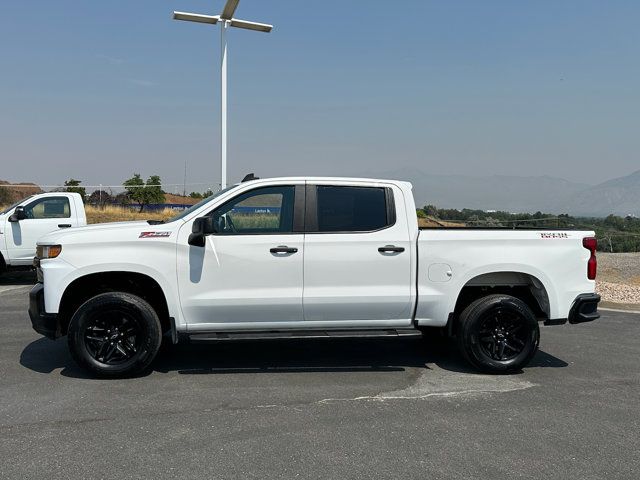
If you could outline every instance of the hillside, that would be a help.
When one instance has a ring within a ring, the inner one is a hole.
[[[0,180],[0,204],[10,204],[18,201],[30,195],[43,192],[36,184],[30,183],[21,183],[16,186],[7,187],[2,185],[14,184],[8,181]]]
[[[432,204],[444,208],[470,208],[486,210],[504,210],[514,212],[554,211],[557,206],[569,203],[574,195],[587,189],[589,185],[569,181],[549,176],[529,177],[495,175],[491,176],[443,175],[428,174],[418,169],[400,169],[400,170],[370,173],[366,176],[377,178],[386,178],[411,181],[414,187],[414,194],[417,206]]]
[[[605,216],[612,213],[622,216],[630,215],[640,216],[640,170],[627,176],[613,179],[592,187],[588,188],[581,192],[577,193],[565,207],[563,211],[578,215]]]
[[[165,203],[171,204],[182,205],[192,205],[196,203],[202,199],[197,198],[193,198],[188,196],[177,195],[175,194],[165,193]]]
[[[500,210],[514,212],[549,212],[585,216],[606,216],[612,213],[622,216],[631,215],[640,216],[640,171],[594,185],[588,185],[550,176],[504,176],[430,175],[419,169],[406,168],[390,171],[366,172],[365,177],[386,178],[412,181],[414,188],[414,195],[418,207],[430,204],[443,208],[468,208],[486,210]]]

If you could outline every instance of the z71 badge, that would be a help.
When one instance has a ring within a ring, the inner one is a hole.
[[[138,238],[151,238],[168,237],[172,234],[171,233],[170,231],[149,231],[145,232],[141,232]]]

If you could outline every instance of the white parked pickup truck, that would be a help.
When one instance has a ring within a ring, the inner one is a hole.
[[[36,243],[39,238],[48,233],[60,229],[86,225],[86,217],[82,199],[78,193],[55,192],[32,195],[10,206],[0,213],[0,273],[6,269],[31,267],[36,253]]]
[[[479,229],[419,229],[410,182],[338,178],[280,178],[251,180],[232,186],[200,202],[164,224],[137,222],[96,225],[48,234],[38,242],[39,282],[30,293],[30,317],[35,330],[51,338],[66,335],[72,356],[83,367],[101,376],[131,375],[148,367],[158,352],[163,334],[174,341],[263,336],[333,336],[441,331],[456,337],[461,353],[475,368],[492,373],[521,370],[535,354],[539,343],[539,321],[549,325],[596,320],[599,296],[594,293],[596,268],[594,233],[586,231]]]

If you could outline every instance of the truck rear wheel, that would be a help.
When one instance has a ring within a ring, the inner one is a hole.
[[[121,292],[111,292],[98,295],[88,300],[76,311],[71,320],[68,332],[68,343],[72,357],[82,367],[102,377],[120,377],[133,375],[146,369],[154,359],[160,346],[162,337],[160,322],[155,310],[144,300],[134,295]]]
[[[459,349],[464,357],[476,368],[487,373],[505,373],[517,371],[528,364],[537,351],[540,337],[537,319],[529,307],[520,299],[507,295],[489,295],[473,302],[460,314],[457,332],[457,340]]]

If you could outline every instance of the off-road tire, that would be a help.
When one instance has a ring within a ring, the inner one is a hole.
[[[490,295],[472,302],[462,313],[458,319],[457,332],[457,345],[463,357],[477,369],[487,373],[509,373],[519,371],[528,364],[537,352],[540,335],[538,321],[530,308],[520,299],[507,295]]]
[[[68,332],[68,344],[72,357],[78,365],[101,377],[125,377],[139,374],[149,367],[158,352],[162,338],[161,326],[157,313],[145,300],[132,294],[120,292],[109,292],[92,297],[80,306],[71,319]]]

